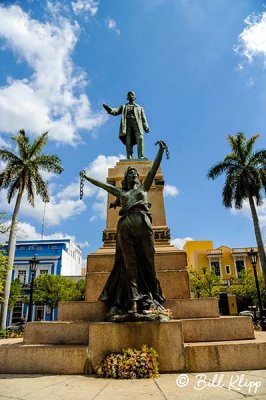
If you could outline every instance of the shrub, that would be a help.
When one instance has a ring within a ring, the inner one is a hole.
[[[101,364],[97,369],[97,374],[102,378],[125,379],[137,379],[159,377],[158,368],[158,354],[153,348],[149,348],[145,345],[139,350],[130,348],[126,349],[123,349],[121,353],[111,353],[107,355],[103,360]]]

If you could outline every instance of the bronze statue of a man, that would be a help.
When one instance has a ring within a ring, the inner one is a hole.
[[[149,128],[148,124],[143,107],[140,106],[135,103],[136,96],[134,92],[130,91],[127,95],[128,103],[121,106],[117,108],[110,108],[107,104],[103,104],[104,109],[110,114],[116,116],[121,114],[121,119],[119,135],[120,139],[126,146],[127,159],[133,159],[133,146],[137,144],[138,155],[138,159],[145,159],[144,154],[144,132],[149,132]]]

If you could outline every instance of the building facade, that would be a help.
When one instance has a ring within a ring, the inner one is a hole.
[[[12,274],[12,280],[19,279],[22,285],[23,292],[29,295],[31,278],[30,265],[30,260],[35,256],[38,260],[37,270],[34,277],[44,274],[51,274],[60,276],[80,276],[82,265],[82,250],[70,239],[57,239],[55,240],[43,240],[17,241],[15,255],[14,264]],[[27,305],[21,301],[16,304],[14,308],[8,315],[8,326],[23,319],[27,320],[29,310]],[[50,320],[51,316],[51,309],[47,306],[33,305],[32,321]],[[55,310],[52,318],[57,319],[57,310]]]
[[[245,248],[230,248],[225,246],[221,246],[215,249],[211,240],[207,241],[187,241],[183,248],[187,252],[188,268],[200,272],[203,267],[213,268],[216,274],[221,277],[222,283],[225,286],[229,286],[233,277],[237,278],[240,272],[244,270],[253,270],[247,254],[251,247]],[[261,266],[258,258],[257,267],[257,271],[261,273]],[[255,247],[254,250],[258,250]]]

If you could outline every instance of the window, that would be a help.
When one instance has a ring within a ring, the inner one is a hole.
[[[40,275],[43,275],[48,274],[48,269],[44,269],[40,270]]]
[[[20,246],[20,250],[24,250],[26,248],[24,246]]]
[[[40,305],[36,305],[35,308],[34,320],[36,321],[40,321],[44,320],[45,314],[45,306]]]
[[[226,270],[226,274],[231,274],[231,272],[230,265],[227,265],[225,266]]]
[[[54,245],[53,244],[52,249],[57,249],[57,247],[58,246]]]
[[[244,260],[243,258],[239,258],[235,260],[235,264],[237,275],[242,272],[245,268]]]
[[[37,246],[38,251],[39,250],[42,250],[42,246],[38,245],[40,246]]]
[[[12,324],[18,322],[20,322],[22,318],[23,314],[23,303],[21,302],[17,302],[14,307],[13,309],[12,316]]]
[[[25,284],[26,282],[26,270],[18,270],[18,277],[20,281],[21,284]]]
[[[211,269],[214,270],[215,274],[218,276],[220,276],[220,262],[215,260],[212,260],[211,263]]]
[[[34,245],[30,245],[32,246],[29,246],[29,250],[34,250]]]

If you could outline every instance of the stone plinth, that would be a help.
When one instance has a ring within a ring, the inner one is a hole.
[[[89,344],[91,361],[91,365],[94,370],[107,353],[112,352],[119,352],[124,348],[132,347],[135,348],[141,348],[144,344],[155,349],[159,355],[159,364],[161,372],[175,372],[184,370],[185,366],[185,360],[183,343],[182,326],[181,321],[172,321],[168,322],[163,322],[159,323],[155,322],[115,323],[94,323],[90,324],[89,335]]]
[[[155,265],[156,271],[163,270],[187,270],[187,257],[185,252],[177,249],[175,246],[170,245],[166,246],[155,246]],[[96,250],[95,252],[88,255],[88,259],[87,270],[89,273],[96,272],[110,272],[113,268],[115,257],[115,248],[105,248],[103,247]]]
[[[171,299],[176,299],[189,298],[190,296],[189,281],[188,272],[183,270],[179,271],[171,270],[166,271],[158,271],[157,275],[166,298]],[[86,288],[85,297],[86,301],[93,302],[97,301],[102,290],[107,280],[109,273],[105,272],[95,272],[91,273],[87,273],[86,280]]]

